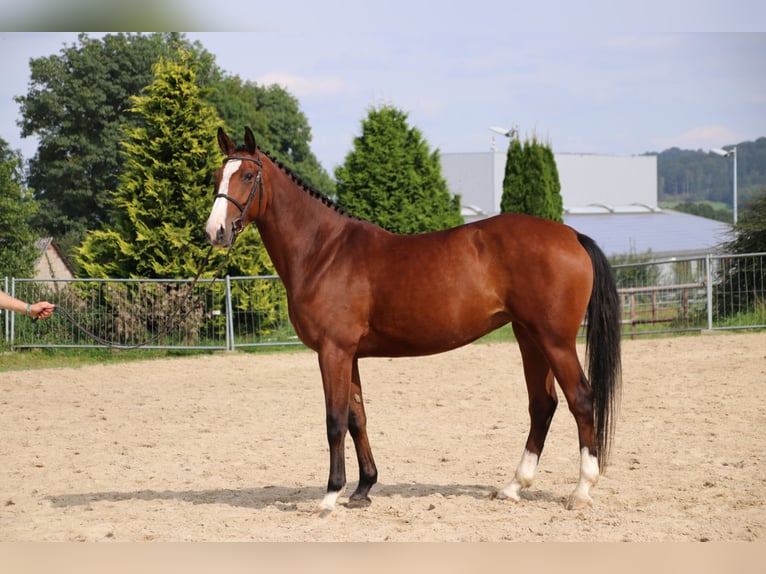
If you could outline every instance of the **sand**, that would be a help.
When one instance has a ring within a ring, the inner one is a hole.
[[[0,542],[47,541],[762,541],[766,532],[766,333],[716,334],[623,342],[624,390],[610,466],[592,493],[592,507],[568,512],[564,505],[577,480],[579,458],[575,423],[562,399],[534,483],[518,503],[490,497],[510,481],[522,452],[528,428],[527,401],[518,349],[513,343],[474,344],[443,355],[408,359],[368,359],[360,362],[368,417],[368,430],[380,476],[368,508],[354,509],[344,506],[358,476],[351,440],[347,439],[348,488],[331,518],[319,519],[312,513],[324,494],[329,462],[320,376],[315,355],[311,352],[233,353],[107,365],[0,373]]]

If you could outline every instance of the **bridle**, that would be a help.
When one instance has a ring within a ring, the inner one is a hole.
[[[240,156],[230,156],[224,160],[224,164],[230,161],[238,160],[243,161],[248,161],[256,164],[259,168],[254,182],[247,199],[244,205],[228,195],[223,193],[217,193],[214,198],[222,198],[234,204],[240,211],[239,216],[232,221],[232,243],[243,230],[245,226],[244,220],[257,192],[259,196],[259,216],[263,208],[264,188],[262,174],[263,163],[260,157],[255,158]]]

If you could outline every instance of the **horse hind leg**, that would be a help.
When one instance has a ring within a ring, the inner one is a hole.
[[[524,327],[514,323],[513,328],[520,347],[529,400],[530,430],[520,463],[510,484],[496,494],[499,498],[520,501],[520,491],[531,486],[544,445],[558,402],[553,374],[546,358]]]
[[[595,486],[599,479],[598,450],[596,444],[596,437],[594,419],[593,397],[590,385],[581,367],[574,344],[571,349],[561,350],[555,354],[556,359],[552,361],[554,373],[565,396],[570,410],[577,424],[580,450],[580,463],[578,484],[568,499],[567,508],[571,510],[587,507],[591,504],[590,489]]]
[[[359,467],[359,482],[355,491],[349,498],[349,507],[355,508],[368,506],[371,502],[368,492],[377,481],[377,472],[366,430],[366,416],[365,412],[357,359],[353,360],[352,371],[351,394],[349,405],[348,427],[354,443]]]

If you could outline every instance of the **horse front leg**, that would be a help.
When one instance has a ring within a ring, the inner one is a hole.
[[[371,502],[368,495],[371,488],[377,481],[377,472],[366,430],[366,418],[357,358],[354,358],[352,366],[351,396],[350,400],[348,424],[350,433],[354,442],[359,468],[359,484],[349,500],[349,507],[361,507],[368,506]]]
[[[326,494],[315,513],[322,517],[329,516],[335,508],[336,503],[346,484],[345,459],[345,437],[348,430],[349,412],[349,401],[353,358],[350,354],[334,348],[320,350],[319,361],[325,398],[327,438],[330,452],[330,468]]]

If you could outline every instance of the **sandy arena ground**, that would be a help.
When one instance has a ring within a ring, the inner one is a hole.
[[[347,509],[344,496],[334,515],[322,521],[311,514],[324,493],[328,470],[321,385],[315,354],[308,352],[265,354],[224,354],[113,365],[0,373],[0,541],[764,541],[766,525],[766,334],[716,334],[623,342],[624,391],[610,468],[593,491],[594,505],[583,511],[567,511],[564,504],[578,477],[578,451],[575,424],[562,399],[534,482],[519,504],[490,498],[491,492],[508,484],[521,454],[528,429],[526,397],[518,348],[512,343],[476,344],[442,355],[410,359],[370,359],[360,362],[369,422],[368,429],[381,480],[372,490],[373,504],[365,509]],[[347,442],[348,495],[352,492],[358,472],[350,436]]]

